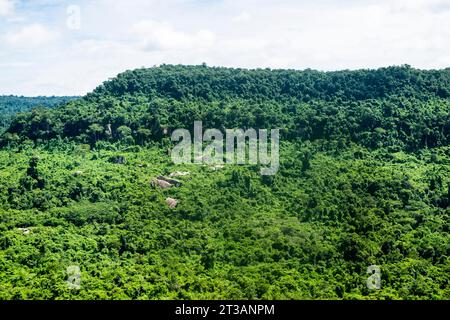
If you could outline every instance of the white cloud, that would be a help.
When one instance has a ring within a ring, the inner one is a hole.
[[[8,16],[13,14],[14,12],[14,2],[11,0],[0,0],[0,16]]]
[[[414,11],[434,11],[440,8],[445,8],[449,9],[449,5],[450,5],[448,0],[393,0],[390,4],[392,10],[399,12]]]
[[[250,20],[251,19],[251,15],[247,12],[245,11],[236,16],[232,19],[235,22],[246,22]]]
[[[0,24],[0,59],[1,63],[0,92],[30,95],[47,94],[83,94],[93,89],[103,81],[125,70],[164,63],[201,64],[251,68],[259,67],[332,70],[345,69],[372,68],[406,63],[418,68],[441,68],[450,67],[450,0],[349,0],[343,1],[319,0],[314,2],[303,0],[244,0],[240,1],[144,0],[95,0],[72,0],[81,7],[82,30],[76,31],[66,29],[63,1],[38,0],[52,3],[32,15],[17,6],[16,13],[36,23],[17,29],[18,23]],[[26,46],[38,49],[19,51],[13,49]],[[20,68],[21,62],[32,62],[29,68]],[[60,36],[55,46],[51,42]]]
[[[195,33],[190,34],[185,32],[175,30],[169,23],[149,20],[144,20],[137,23],[133,26],[132,31],[138,38],[143,48],[150,51],[161,50],[182,49],[203,48],[212,46],[214,44],[215,38],[214,34],[208,30],[201,30]]]
[[[58,33],[49,29],[41,24],[36,23],[22,27],[19,31],[8,33],[2,37],[3,41],[10,46],[16,48],[22,48],[26,49],[30,48],[34,48],[50,43],[58,38]]]

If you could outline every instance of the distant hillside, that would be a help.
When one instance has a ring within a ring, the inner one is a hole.
[[[330,72],[261,69],[257,70],[164,65],[160,67],[127,71],[108,81],[83,98],[51,111],[45,110],[23,114],[13,122],[2,142],[23,140],[44,141],[61,137],[93,145],[100,141],[124,141],[128,144],[141,144],[162,139],[164,129],[191,128],[194,120],[202,120],[205,127],[214,128],[281,128],[284,140],[312,140],[323,139],[344,143],[351,141],[371,148],[386,147],[395,150],[416,150],[426,147],[436,147],[448,145],[450,141],[450,69],[425,71],[406,66],[367,70]]]
[[[76,97],[54,97],[56,96],[48,97],[28,97],[8,95],[9,96],[0,96],[0,132],[3,132],[9,125],[14,115],[20,112],[25,112],[39,106],[50,108],[54,107],[58,105],[65,104],[70,101],[78,98]]]
[[[443,70],[419,70],[407,66],[382,68],[375,70],[369,70],[322,72],[308,69],[303,71],[293,70],[282,70],[260,69],[252,70],[201,66],[163,65],[159,67],[147,69],[143,68],[125,72],[99,86],[89,97],[93,98],[105,95],[112,95],[117,96],[143,94],[149,97],[169,97],[177,99],[191,99],[195,98],[209,100],[237,98],[271,100],[284,100],[295,99],[301,101],[309,101],[315,99],[330,99],[339,97],[348,100],[359,100],[383,98],[394,95],[399,96],[424,98],[429,97],[450,98],[450,68]]]

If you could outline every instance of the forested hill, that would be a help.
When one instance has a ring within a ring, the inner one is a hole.
[[[2,132],[8,127],[10,123],[12,118],[18,113],[28,111],[36,107],[40,106],[50,108],[60,105],[64,104],[77,98],[78,97],[54,97],[56,96],[48,97],[26,97],[20,96],[8,95],[6,96],[0,96],[0,132]]]
[[[0,299],[78,300],[101,299],[416,299],[450,299],[450,70],[422,71],[405,66],[374,70],[331,72],[276,70],[251,70],[165,65],[160,67],[128,71],[105,83],[86,96],[55,108],[39,108],[18,115],[1,137],[0,160]],[[175,164],[170,157],[170,136],[164,134],[165,129],[192,128],[195,120],[203,120],[203,128],[282,128],[278,170],[274,176],[261,176],[261,165],[236,165],[227,163],[222,166]],[[72,269],[79,270],[80,287],[73,289]]]
[[[164,65],[160,67],[123,72],[114,79],[107,81],[85,97],[54,110],[39,110],[21,115],[15,120],[2,140],[3,145],[25,140],[44,141],[60,137],[93,145],[100,141],[122,141],[128,144],[142,144],[161,139],[163,129],[190,128],[195,120],[203,120],[204,127],[215,128],[281,128],[284,140],[311,140],[324,139],[344,143],[352,141],[370,148],[386,147],[395,150],[413,151],[422,148],[448,145],[450,141],[449,111],[450,107],[450,69],[434,71],[424,71],[405,66],[368,70],[329,72],[261,69],[257,70]]]
[[[262,69],[252,70],[217,67],[210,68],[205,66],[180,66],[164,65],[158,68],[140,69],[119,74],[117,78],[106,82],[95,90],[91,97],[107,95],[121,96],[125,94],[144,94],[151,97],[170,97],[178,99],[185,99],[200,98],[208,100],[237,98],[271,100],[286,100],[294,99],[305,102],[314,99],[327,99],[340,98],[348,100],[358,100],[384,98],[391,96],[417,97],[424,99],[433,97],[450,98],[450,68],[438,71],[426,71],[414,69],[409,66],[383,68],[376,70],[370,70],[323,72],[312,70],[299,71],[293,70],[278,70]]]

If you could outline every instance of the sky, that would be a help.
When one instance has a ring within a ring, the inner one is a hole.
[[[450,0],[276,0],[71,0],[0,0],[0,93],[30,96],[45,95],[84,95],[108,79],[126,70],[168,64],[205,64],[212,66],[251,68],[274,68],[333,70],[371,68],[408,64],[420,69],[438,69],[450,67]]]

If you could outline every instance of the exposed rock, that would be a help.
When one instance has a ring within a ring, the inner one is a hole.
[[[159,187],[163,189],[169,188],[173,186],[178,187],[182,186],[182,184],[180,181],[162,176],[159,176],[155,179],[154,179],[150,182],[151,186],[155,187]]]
[[[172,198],[168,198],[167,197],[166,202],[169,207],[170,208],[172,209],[176,207],[178,203],[178,200]]]
[[[174,186],[178,187],[182,186],[182,182],[178,180],[170,178],[163,176],[158,176],[157,180],[162,180],[167,182]]]
[[[177,171],[172,173],[168,176],[171,177],[181,177],[185,176],[190,175],[190,172],[183,172]]]
[[[166,181],[158,179],[155,179],[150,182],[151,186],[155,187],[159,187],[163,189],[166,189],[172,187],[172,184]]]

